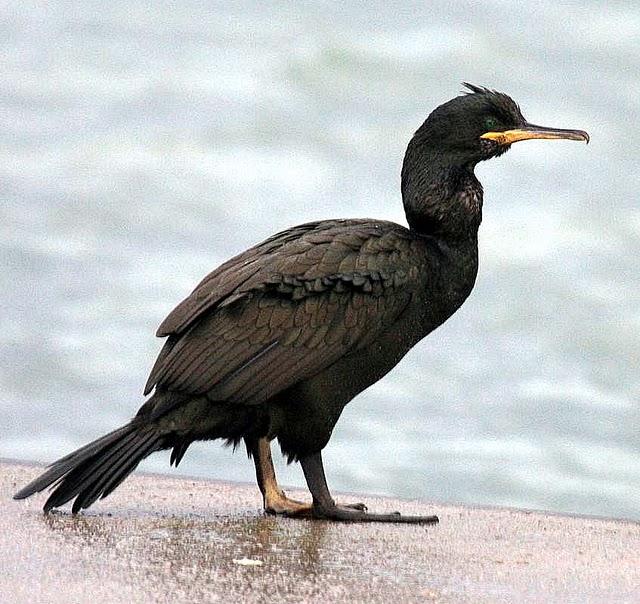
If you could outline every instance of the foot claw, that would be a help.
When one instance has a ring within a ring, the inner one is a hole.
[[[336,506],[328,509],[316,508],[311,508],[311,517],[318,519],[322,519],[349,522],[382,522],[395,523],[418,524],[435,524],[439,522],[438,516],[402,516],[400,512],[394,512],[386,514],[382,514],[368,513],[360,508],[355,508],[351,506]]]
[[[368,508],[367,507],[364,503],[352,503],[350,504],[345,504],[341,507],[343,507],[359,511],[366,512]]]
[[[272,497],[264,503],[264,512],[269,515],[279,515],[295,517],[301,517],[310,516],[312,507],[311,503],[307,503],[288,498],[283,492],[281,496]]]

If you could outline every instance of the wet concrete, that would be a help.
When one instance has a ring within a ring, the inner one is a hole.
[[[43,494],[22,502],[11,501],[11,494],[41,471],[40,467],[0,461],[0,602],[58,603],[225,602],[532,602],[640,602],[640,524],[635,522],[561,516],[505,509],[476,509],[370,497],[361,498],[371,510],[423,514],[438,513],[441,524],[433,526],[387,525],[350,525],[266,517],[260,514],[260,499],[254,486],[134,474],[113,495],[76,517],[65,511],[42,516]]]

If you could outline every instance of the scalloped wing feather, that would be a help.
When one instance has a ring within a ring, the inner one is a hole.
[[[365,344],[394,323],[410,301],[418,273],[415,263],[413,242],[407,231],[398,225],[376,221],[328,221],[294,228],[271,238],[225,264],[205,278],[192,294],[171,313],[160,329],[170,335],[149,377],[145,394],[155,386],[219,400],[249,404],[259,404],[292,385],[321,371],[349,352]]]

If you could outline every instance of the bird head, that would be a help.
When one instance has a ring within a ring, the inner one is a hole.
[[[528,123],[523,116],[517,103],[508,95],[482,87],[464,83],[468,92],[441,105],[434,110],[416,133],[416,142],[450,156],[456,163],[471,164],[500,155],[508,150],[514,142],[531,139],[565,139],[589,142],[589,135],[583,131],[543,127]]]

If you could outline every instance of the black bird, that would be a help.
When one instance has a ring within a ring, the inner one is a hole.
[[[436,516],[418,517],[368,513],[363,505],[337,506],[327,488],[321,454],[346,403],[390,371],[415,344],[440,325],[458,309],[474,287],[478,265],[477,233],[481,220],[483,190],[473,171],[478,162],[503,154],[515,142],[528,139],[568,139],[589,142],[587,132],[540,127],[527,123],[518,106],[508,95],[466,83],[467,92],[436,108],[412,137],[403,162],[401,186],[408,227],[375,219],[327,220],[300,225],[279,233],[226,262],[208,275],[160,326],[156,335],[167,338],[143,392],[151,395],[129,423],[57,461],[13,497],[20,500],[53,485],[54,489],[43,507],[46,512],[73,499],[73,513],[110,494],[145,457],[157,450],[172,449],[171,462],[176,467],[193,441],[222,438],[236,445],[243,440],[253,461],[266,512],[344,521],[437,522]],[[276,482],[269,442],[276,437],[287,460],[300,462],[312,497],[311,505],[288,499]]]

